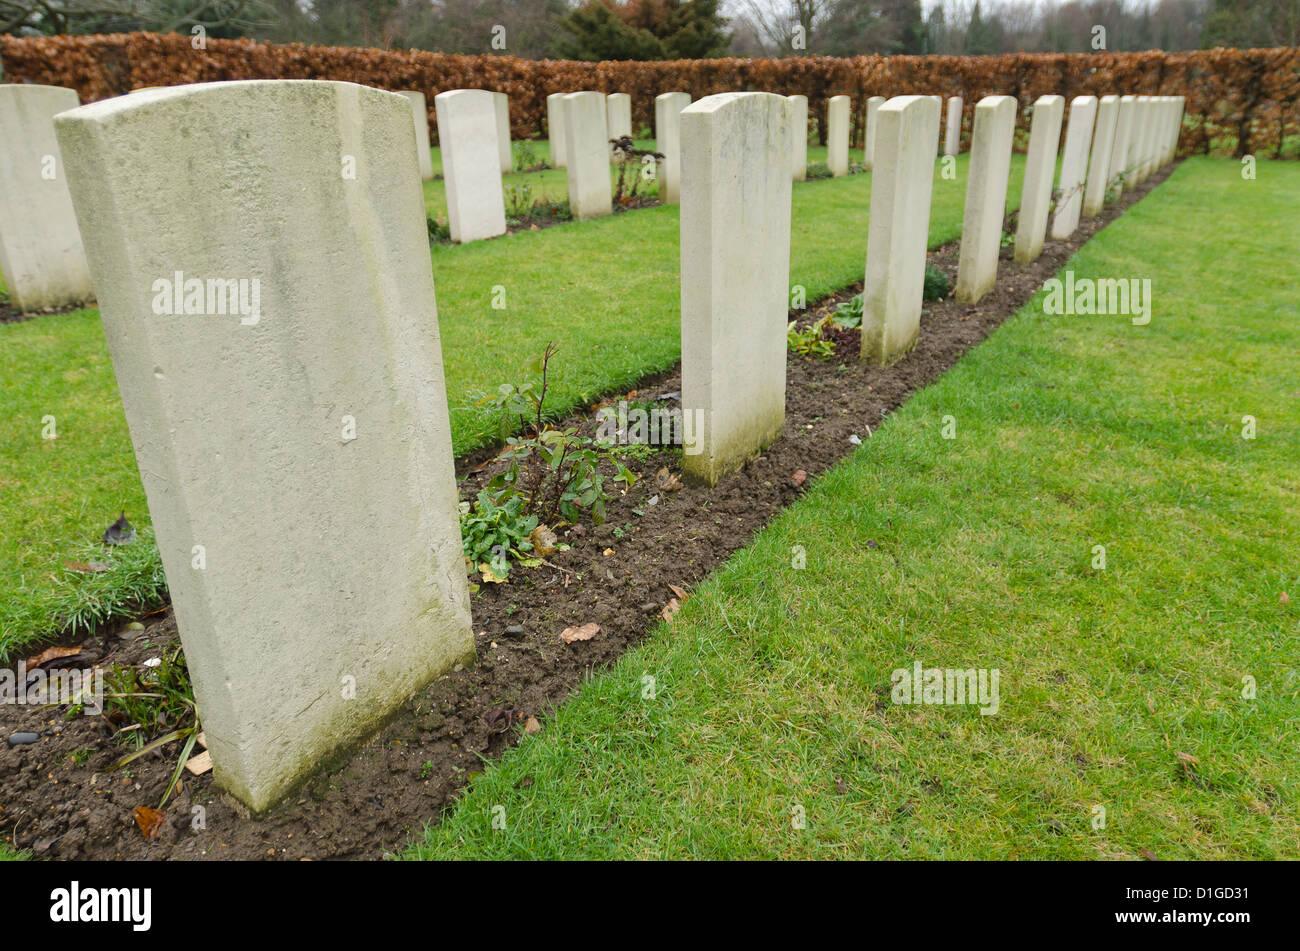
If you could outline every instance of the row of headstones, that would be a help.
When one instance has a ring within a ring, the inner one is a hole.
[[[52,123],[100,309],[217,780],[255,810],[274,803],[331,754],[364,736],[427,681],[474,656],[443,368],[410,103],[398,95],[348,83],[291,80],[217,83],[146,91],[62,112]],[[781,434],[784,418],[792,163],[801,132],[793,100],[769,93],[727,93],[706,98],[680,111],[682,404],[695,423],[683,460],[687,474],[712,485]],[[929,97],[898,97],[878,108],[877,173],[870,215],[862,357],[883,361],[911,346],[919,316],[939,107]],[[1005,103],[980,103],[968,201],[967,225],[984,249],[985,226],[970,209],[1000,207],[995,180],[1009,160],[1009,133],[992,136],[990,118],[1006,125]],[[1170,141],[1139,137],[1143,165],[1170,153]],[[1006,158],[985,144],[1006,138]]]

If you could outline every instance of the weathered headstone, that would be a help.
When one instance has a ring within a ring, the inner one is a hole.
[[[1064,98],[1058,95],[1039,96],[1033,105],[1029,145],[1024,171],[1021,201],[1014,247],[1014,259],[1021,264],[1032,262],[1040,255],[1045,237],[1051,201],[1064,108]]]
[[[1081,211],[1094,123],[1097,110],[1097,99],[1093,96],[1080,96],[1073,99],[1070,106],[1059,183],[1060,194],[1051,228],[1052,238],[1059,240],[1067,238],[1076,231]]]
[[[802,182],[806,180],[807,174],[808,112],[808,101],[806,95],[794,95],[787,97],[791,102],[792,144],[792,181]]]
[[[866,104],[864,142],[864,167],[869,170],[874,166],[874,152],[876,133],[876,119],[879,108],[886,101],[885,97],[879,96],[869,97]]]
[[[95,295],[56,137],[53,116],[80,105],[76,91],[67,88],[38,85],[0,85],[0,270],[7,284],[12,305],[19,311],[33,311],[93,300]]]
[[[944,143],[944,155],[955,156],[960,153],[960,141],[963,101],[961,97],[949,97],[947,104],[947,116]]]
[[[430,680],[475,656],[436,312],[410,102],[394,94],[350,83],[296,80],[227,82],[174,87],[109,99],[62,114],[55,123],[100,305],[100,310],[217,781],[256,812],[270,806],[332,755],[365,737]]]
[[[566,163],[564,154],[565,138],[564,118],[565,114],[564,93],[559,93],[547,95],[547,125],[549,141],[549,163],[553,169],[564,168]]]
[[[1168,157],[1168,163],[1177,160],[1178,146],[1181,133],[1185,104],[1185,97],[1181,96],[1173,97],[1171,130],[1169,134]]]
[[[610,136],[607,131],[607,117],[605,95],[599,92],[579,92],[566,95],[564,101],[565,152],[570,206],[574,219],[579,221],[612,214],[612,195],[610,175]]]
[[[419,172],[422,180],[431,181],[434,175],[432,163],[427,103],[424,93],[412,90],[403,90],[399,93],[408,99],[412,115],[415,137]]]
[[[1091,159],[1088,169],[1082,209],[1082,214],[1090,217],[1098,215],[1103,207],[1108,186],[1109,157],[1112,153],[1119,110],[1119,96],[1107,95],[1100,98],[1094,129],[1093,139],[1090,151]]]
[[[607,95],[607,122],[609,139],[616,139],[632,135],[631,104],[631,96],[622,92]]]
[[[1150,96],[1137,96],[1135,102],[1134,124],[1128,152],[1128,165],[1130,182],[1135,185],[1141,184],[1144,179],[1146,149],[1150,131],[1149,127],[1150,117]]]
[[[465,89],[443,92],[434,97],[442,160],[450,234],[453,241],[463,243],[501,235],[506,231],[504,200],[498,143],[496,94],[487,90]]]
[[[681,112],[683,170],[680,232],[683,412],[699,419],[699,431],[682,456],[686,475],[710,485],[740,466],[781,434],[784,426],[791,204],[791,104],[785,96],[756,92],[735,92],[705,97]]]
[[[655,101],[655,122],[656,150],[665,156],[659,171],[659,190],[661,200],[666,203],[677,203],[679,199],[681,168],[680,112],[690,104],[691,98],[687,92],[671,92],[658,95]]]
[[[1011,96],[987,96],[978,102],[974,111],[970,158],[955,297],[961,303],[975,303],[996,283],[998,255],[1000,250],[1018,100]]]
[[[832,177],[839,177],[847,175],[849,166],[849,143],[850,97],[845,95],[831,97],[827,104],[827,164]]]
[[[511,128],[509,114],[509,98],[506,93],[493,92],[494,100],[497,138],[499,152],[501,173],[507,174],[513,171],[513,159],[511,145]]]
[[[1127,159],[1135,127],[1136,109],[1136,96],[1124,95],[1119,98],[1119,104],[1115,138],[1109,158],[1107,178],[1110,183],[1115,184],[1121,193],[1125,187],[1131,187],[1131,182],[1127,182],[1128,176]]]
[[[861,358],[881,365],[893,362],[915,346],[921,314],[933,177],[938,144],[939,106],[930,96],[902,96],[889,99],[878,111],[864,288],[864,310],[861,327]]]

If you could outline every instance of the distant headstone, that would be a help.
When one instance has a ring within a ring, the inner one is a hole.
[[[949,97],[947,104],[947,118],[944,145],[944,155],[955,156],[960,153],[960,141],[963,101],[961,97]]]
[[[881,105],[886,101],[885,97],[879,96],[873,96],[867,99],[865,118],[864,151],[864,166],[867,170],[871,170],[874,163],[874,152],[876,132],[876,123],[877,113]]]
[[[1058,95],[1039,96],[1033,105],[1028,153],[1025,164],[1022,192],[1014,250],[1014,259],[1021,264],[1032,262],[1040,255],[1044,242],[1050,208],[1064,108],[1064,98]]]
[[[849,166],[849,139],[850,97],[845,95],[831,97],[827,105],[827,163],[832,177],[839,177],[847,175]]]
[[[610,175],[610,137],[608,133],[605,95],[599,92],[579,92],[566,95],[564,101],[565,152],[570,206],[574,219],[579,221],[612,214],[612,189]]]
[[[669,92],[658,95],[655,101],[655,124],[656,150],[664,155],[659,174],[660,199],[666,203],[677,203],[679,199],[681,167],[680,112],[690,104],[691,98],[687,92]]]
[[[55,135],[54,115],[80,105],[76,91],[67,88],[24,84],[0,84],[0,272],[4,275],[13,307],[20,311],[34,311],[94,300],[95,294]]]
[[[1131,187],[1132,183],[1127,181],[1128,175],[1127,161],[1134,132],[1136,113],[1136,96],[1124,95],[1119,98],[1115,138],[1109,158],[1107,175],[1109,183],[1116,185],[1121,194],[1125,187]]]
[[[632,137],[631,100],[630,94],[620,93],[615,93],[607,95],[607,121],[610,139],[617,139],[625,136]]]
[[[513,171],[513,159],[511,145],[511,127],[509,113],[509,98],[506,93],[493,92],[494,100],[497,138],[500,160],[501,173],[507,174]]]
[[[871,193],[861,336],[861,358],[882,365],[894,362],[916,344],[922,306],[933,177],[939,130],[939,105],[930,96],[900,96],[889,99],[879,110]]]
[[[450,232],[453,241],[463,243],[501,235],[506,231],[504,201],[498,142],[496,94],[487,90],[465,89],[443,92],[434,97],[439,134]]]
[[[700,421],[693,444],[682,454],[685,474],[710,486],[743,464],[784,431],[791,204],[791,102],[784,96],[758,92],[733,92],[705,97],[681,112],[683,176],[680,227],[683,413]]]
[[[475,657],[429,249],[409,101],[392,93],[345,82],[253,80],[172,87],[104,100],[61,115],[55,123],[99,301],[100,311],[217,782],[256,812],[268,808],[329,759],[365,738],[430,680]]]
[[[403,90],[399,93],[409,100],[414,127],[419,171],[422,180],[431,181],[434,175],[432,163],[427,103],[424,93],[412,90]]]
[[[1097,108],[1097,98],[1093,96],[1080,96],[1073,99],[1070,106],[1059,184],[1060,195],[1051,227],[1052,238],[1060,240],[1070,237],[1077,228],[1082,206],[1089,154]]]
[[[978,102],[974,111],[968,179],[955,297],[961,303],[975,303],[996,283],[998,255],[1000,251],[1013,139],[1017,112],[1017,99],[1011,96],[988,96]]]
[[[564,120],[565,110],[563,93],[547,95],[547,122],[549,141],[549,163],[552,167],[557,169],[566,167],[564,151],[565,141]]]
[[[792,181],[803,182],[807,178],[808,112],[808,101],[806,95],[793,95],[788,97],[791,103],[791,119],[793,132],[792,143]]]

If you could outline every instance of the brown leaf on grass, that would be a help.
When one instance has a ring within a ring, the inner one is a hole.
[[[539,524],[530,534],[529,539],[534,548],[534,553],[540,557],[544,557],[554,552],[558,544],[556,533],[545,524]]]
[[[802,485],[806,481],[807,477],[806,471],[802,469],[799,469],[794,471],[791,477],[792,484],[797,487]]]
[[[672,598],[662,611],[661,615],[666,622],[671,622],[680,608],[681,604],[677,598]]]
[[[111,571],[111,565],[100,562],[81,562],[65,561],[64,564],[65,569],[80,573],[101,573]]]
[[[1287,592],[1284,591],[1279,594],[1279,603],[1283,605],[1288,604],[1290,600],[1289,596]]]
[[[1185,752],[1177,751],[1176,756],[1185,770],[1190,771],[1192,767],[1199,764],[1199,759],[1193,755]]]
[[[689,597],[689,592],[678,586],[670,583],[668,586],[673,593],[681,602],[685,602]]]
[[[655,479],[655,486],[662,491],[678,491],[682,486],[681,480],[666,467],[662,467],[656,474]]]
[[[134,807],[133,816],[145,839],[152,839],[158,836],[164,823],[166,813],[142,805]]]
[[[598,634],[601,630],[600,626],[595,623],[589,623],[580,626],[568,627],[559,635],[560,639],[566,643],[571,643],[590,640]]]
[[[1144,860],[1151,861],[1159,861],[1159,860],[1155,853],[1148,849],[1143,849],[1139,851],[1141,856]]]
[[[32,670],[50,662],[74,656],[81,655],[82,649],[75,647],[51,647],[26,661],[25,665],[28,670]]]
[[[540,723],[535,716],[529,716],[526,721],[524,727],[524,733],[527,735],[532,735],[540,732],[542,728]]]

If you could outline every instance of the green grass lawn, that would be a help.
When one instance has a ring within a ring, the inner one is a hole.
[[[496,440],[496,418],[473,401],[502,382],[523,379],[524,366],[554,339],[562,347],[552,375],[551,405],[560,412],[676,363],[680,355],[678,208],[662,206],[459,246],[434,246],[432,256],[455,451],[460,454]],[[148,600],[162,582],[156,560],[131,559],[107,573],[86,575],[65,570],[65,561],[108,561],[98,537],[123,507],[139,529],[150,525],[97,309],[0,326],[0,416],[6,423],[0,450],[0,520],[6,527],[0,547],[0,656],[27,649],[56,630],[70,610],[104,613],[138,595]],[[810,302],[863,277],[870,175],[798,184],[793,193],[791,282],[805,287]],[[930,242],[940,244],[959,234],[964,201],[966,156],[959,158],[957,180],[943,180],[937,167]],[[1009,206],[1018,205],[1023,157],[1014,156]],[[42,439],[43,417],[55,416],[58,439]],[[497,285],[505,289],[505,310],[491,307]]]
[[[1300,165],[1260,162],[1258,181],[1243,181],[1236,162],[1195,159],[1075,255],[1076,277],[1152,279],[1156,305],[1150,325],[1135,327],[1127,317],[1045,316],[1037,299],[934,385],[920,392],[699,589],[677,617],[547,718],[543,731],[490,766],[413,852],[424,858],[1140,858],[1294,858],[1300,851],[1296,739],[1300,723],[1300,561],[1300,379],[1295,370],[1300,337]],[[903,706],[890,703],[891,672],[920,661],[927,667],[998,669],[1000,711],[983,717],[974,706]],[[790,566],[795,544],[807,549],[807,569]],[[1243,416],[1257,419],[1256,439],[1243,439]],[[1105,570],[1093,568],[1096,545],[1106,547]],[[956,422],[955,439],[942,438],[945,416]],[[1255,699],[1243,697],[1245,677],[1258,682]]]

